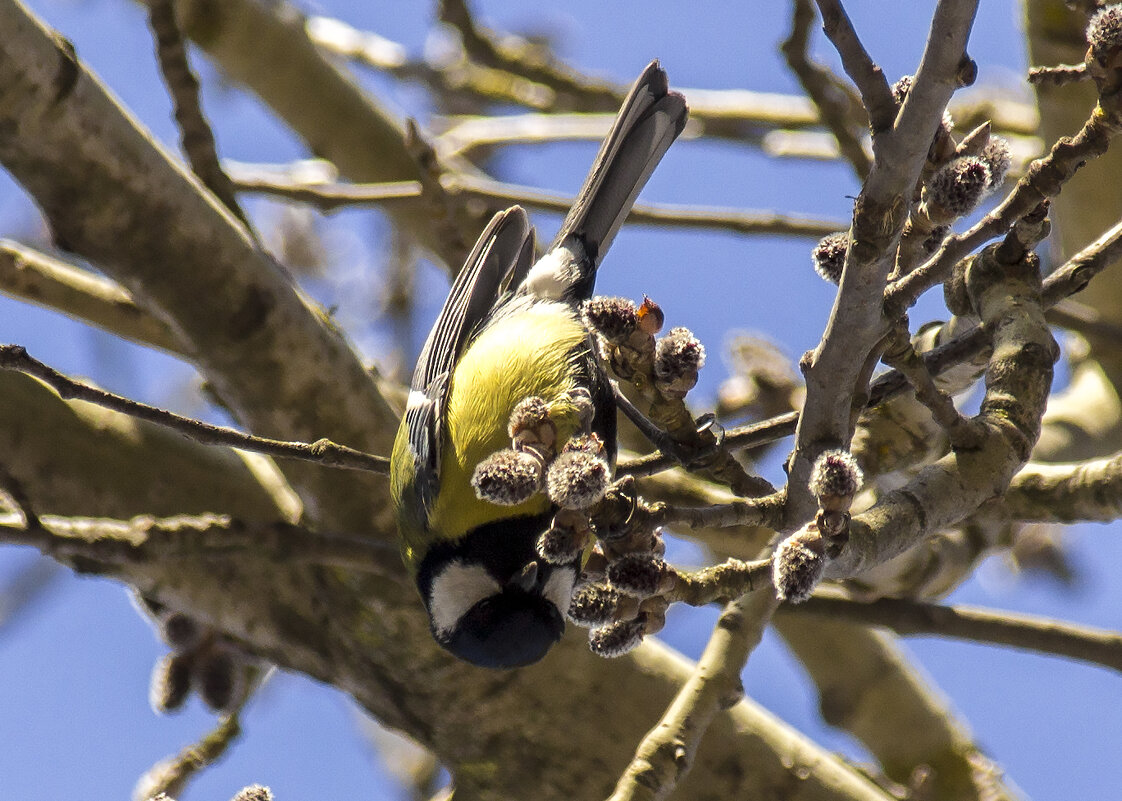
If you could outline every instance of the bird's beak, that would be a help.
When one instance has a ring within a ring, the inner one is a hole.
[[[531,561],[518,573],[511,578],[509,585],[515,586],[529,593],[533,591],[537,584],[538,579],[539,567],[537,561]]]

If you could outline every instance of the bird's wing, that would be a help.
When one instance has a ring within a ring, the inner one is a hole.
[[[442,436],[452,372],[471,336],[487,318],[510,275],[524,274],[533,258],[533,233],[527,215],[521,207],[515,206],[495,215],[481,235],[452,286],[447,299],[424,345],[413,376],[406,414],[409,444],[414,458],[416,490],[425,510],[430,511],[439,488]]]

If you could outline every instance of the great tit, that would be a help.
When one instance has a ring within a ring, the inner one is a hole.
[[[509,507],[479,499],[471,484],[472,473],[483,459],[511,444],[507,423],[516,404],[531,396],[546,400],[561,443],[586,423],[589,397],[593,414],[590,428],[604,444],[609,462],[615,461],[615,399],[580,318],[580,304],[591,296],[596,269],[644,184],[688,119],[685,98],[669,90],[666,73],[652,61],[631,88],[558,235],[542,257],[534,263],[534,234],[524,210],[516,206],[497,214],[483,232],[459,274],[423,348],[412,379],[408,404],[392,452],[391,487],[405,564],[416,580],[436,642],[459,658],[484,667],[509,668],[538,662],[564,632],[564,617],[580,567],[580,558],[559,566],[539,557],[535,545],[557,510],[543,494]]]

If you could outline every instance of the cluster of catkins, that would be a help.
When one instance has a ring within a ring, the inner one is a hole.
[[[479,498],[502,505],[517,505],[543,491],[558,508],[548,529],[539,536],[537,554],[550,563],[566,565],[583,558],[581,581],[569,616],[577,623],[594,628],[589,640],[595,652],[607,656],[622,654],[638,643],[634,636],[621,636],[620,626],[636,627],[635,618],[640,616],[638,599],[627,623],[620,623],[619,595],[598,614],[583,614],[581,599],[589,594],[584,588],[639,562],[661,565],[662,543],[657,535],[648,533],[643,537],[631,532],[625,537],[615,537],[595,527],[590,513],[604,498],[611,484],[610,468],[604,454],[604,446],[596,435],[582,430],[558,448],[557,427],[548,404],[541,398],[531,397],[520,402],[511,415],[508,431],[512,445],[483,460],[473,474],[472,483]],[[586,423],[591,409],[584,395],[564,400],[570,414],[574,408]],[[651,630],[640,626],[639,637]]]
[[[650,385],[666,400],[680,400],[696,385],[699,372],[705,362],[705,349],[701,342],[686,327],[675,327],[663,337],[655,338],[664,323],[664,316],[659,306],[646,297],[640,306],[629,299],[617,297],[595,297],[583,303],[582,319],[590,331],[595,332],[601,358],[618,378],[641,386]]]
[[[248,655],[225,636],[186,614],[145,596],[136,594],[138,605],[153,621],[161,638],[172,650],[157,662],[152,672],[149,695],[150,704],[156,712],[165,713],[180,709],[192,690],[215,712],[228,713],[242,702],[249,688],[250,676],[258,671],[258,660]]]
[[[582,422],[582,431],[563,444],[558,452],[558,433],[555,417],[558,410],[552,408],[540,397],[526,397],[514,409],[509,420],[508,431],[513,446],[496,452],[479,463],[474,471],[471,483],[478,497],[495,504],[511,506],[521,504],[543,490],[562,511],[586,509],[602,498],[610,483],[610,468],[604,456],[604,445],[596,435],[587,430],[593,409],[587,391],[577,391],[564,400],[567,414],[575,414]]]
[[[953,119],[946,113],[933,139],[919,189],[918,202],[913,209],[903,233],[903,242],[917,241],[916,253],[920,256],[932,253],[946,236],[952,222],[973,212],[984,198],[1000,187],[1013,162],[1008,141],[991,133],[989,123],[981,125],[957,143],[953,136]],[[828,235],[819,242],[812,252],[813,267],[820,276],[836,284],[840,280],[849,245],[849,232],[843,231]],[[892,88],[897,103],[902,104],[909,93],[912,83],[912,76],[904,76]],[[906,270],[915,265],[902,265]]]
[[[573,623],[590,629],[589,639],[591,650],[602,657],[621,656],[639,645],[644,636],[661,631],[669,603],[664,595],[674,584],[676,573],[662,559],[665,547],[659,530],[625,517],[619,531],[608,530],[604,519],[610,515],[595,515],[598,539],[583,569],[582,581],[574,593],[568,616]],[[705,348],[689,329],[680,326],[656,339],[665,319],[661,309],[647,297],[640,306],[628,299],[615,297],[595,297],[585,302],[581,312],[586,327],[595,334],[601,358],[615,375],[642,390],[653,390],[656,395],[647,395],[653,406],[663,403],[678,404],[696,384],[705,360]],[[639,503],[631,487],[626,484],[621,495]]]
[[[592,652],[604,657],[621,656],[638,646],[645,635],[657,633],[663,628],[669,603],[664,594],[672,588],[676,573],[661,559],[666,549],[660,531],[640,527],[629,531],[622,537],[602,538],[596,543],[582,573],[582,580],[574,593],[568,613],[571,623],[590,629],[589,642]]]
[[[863,482],[863,475],[853,455],[843,450],[830,450],[821,454],[815,462],[808,484],[809,488],[818,501],[819,509],[815,519],[781,541],[776,548],[772,562],[773,582],[778,599],[797,603],[808,599],[822,579],[829,560],[838,556],[849,537],[850,507]]]

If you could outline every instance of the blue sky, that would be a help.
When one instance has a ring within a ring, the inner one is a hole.
[[[140,773],[210,729],[214,719],[194,700],[178,715],[160,718],[147,707],[148,673],[163,649],[118,584],[59,573],[50,592],[0,635],[0,798],[16,801],[126,798]],[[1116,763],[1122,735],[1122,678],[1099,669],[1041,656],[922,638],[905,645],[973,727],[980,742],[1032,798],[1118,797],[1122,778],[1102,766]],[[720,355],[729,328],[753,330],[781,343],[792,359],[816,343],[832,301],[832,288],[812,275],[806,241],[633,228],[620,234],[598,282],[603,294],[650,295],[662,304],[672,325],[688,325],[707,343],[711,356],[696,398],[712,398],[727,370]],[[661,58],[674,86],[795,91],[775,49],[787,31],[786,3],[569,2],[541,10],[508,0],[475,3],[483,20],[497,28],[557,30],[560,54],[581,69],[627,82],[653,57]],[[223,800],[251,782],[270,784],[281,800],[356,797],[394,798],[385,768],[360,735],[353,706],[341,692],[283,673],[276,676],[245,713],[243,739],[223,762],[205,773],[184,798]],[[747,147],[715,142],[679,142],[653,177],[643,197],[651,201],[774,209],[845,220],[858,187],[841,165],[770,161]],[[126,344],[56,315],[0,297],[0,342],[18,342],[59,369],[91,376],[103,386],[148,401],[199,414],[194,372],[186,365]],[[138,6],[119,0],[32,0],[30,7],[75,42],[78,54],[163,142],[177,139]],[[1122,562],[1122,539],[1114,526],[1078,526],[1068,541],[1087,582],[1074,594],[1047,583],[1011,579],[998,559],[987,563],[951,600],[1007,608],[1119,628],[1122,587],[1106,566]],[[320,230],[332,247],[347,255],[347,282],[341,291],[319,281],[310,288],[326,305],[339,305],[338,317],[356,343],[375,359],[388,336],[373,318],[377,264],[387,248],[385,224],[373,213],[344,212],[321,221]],[[240,161],[284,162],[307,153],[254,99],[234,90],[196,56],[221,154]],[[745,688],[757,701],[828,746],[860,760],[862,753],[847,737],[823,727],[802,672],[770,634],[745,669]],[[930,3],[850,2],[852,16],[867,46],[891,78],[914,70],[924,40]],[[983,2],[970,49],[980,68],[979,83],[1014,88],[1025,66],[1015,3]],[[515,148],[495,161],[503,178],[559,191],[575,191],[596,149],[591,143]],[[429,30],[430,5],[336,0],[303,6],[398,40],[418,54]],[[0,172],[0,236],[36,237],[39,218],[24,194]],[[714,610],[674,610],[665,638],[686,653],[697,655],[708,634]],[[435,315],[447,284],[437,269],[424,265],[419,279],[418,338]],[[402,113],[427,117],[420,91],[361,74]],[[15,575],[36,557],[24,549],[0,548],[0,583]],[[276,214],[275,206],[254,200],[248,208],[266,224]],[[914,324],[940,312],[929,300],[911,316]],[[549,236],[559,219],[540,214],[535,220]],[[814,48],[822,59],[832,55],[821,39]],[[769,478],[781,480],[776,462],[768,464]],[[677,553],[687,562],[697,554],[685,547]]]

